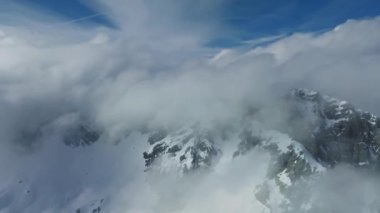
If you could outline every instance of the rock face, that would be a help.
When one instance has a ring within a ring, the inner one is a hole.
[[[152,168],[155,164],[159,164],[160,170],[178,169],[186,173],[197,169],[210,167],[215,159],[217,158],[220,153],[219,149],[215,147],[214,137],[208,130],[202,130],[196,126],[181,129],[172,133],[168,133],[162,130],[152,133],[149,138],[148,141],[151,146],[151,149],[143,154],[146,166],[148,169]]]
[[[255,120],[253,115],[252,121],[244,122],[237,128],[228,132],[227,143],[238,141],[237,146],[232,158],[237,158],[255,149],[267,151],[272,156],[267,173],[267,179],[255,188],[255,196],[264,207],[262,212],[307,212],[314,207],[306,179],[309,177],[323,174],[326,170],[340,163],[345,163],[353,166],[375,170],[380,170],[380,118],[371,113],[359,110],[347,102],[322,95],[317,92],[305,89],[294,89],[283,100],[288,108],[288,113],[287,127],[280,129],[271,129]],[[147,169],[158,167],[161,172],[175,168],[186,173],[203,168],[210,168],[222,154],[219,148],[219,139],[224,137],[198,127],[191,126],[174,132],[162,131],[154,132],[149,138],[150,150],[144,153],[145,162]],[[302,193],[294,189],[302,184]]]
[[[379,169],[380,138],[379,133],[380,119],[373,114],[356,109],[347,102],[322,95],[317,92],[305,89],[295,89],[283,100],[289,107],[288,129],[278,130],[294,141],[287,145],[300,144],[313,159],[325,167],[332,167],[339,163],[347,163],[355,166]],[[212,161],[221,153],[214,140],[223,136],[212,134],[206,130],[193,126],[171,133],[162,130],[152,133],[148,139],[151,149],[143,154],[148,169],[160,158],[165,158],[169,161],[173,161],[185,170],[192,170],[201,167],[210,166]],[[275,147],[288,142],[270,142],[273,136],[267,135],[265,139],[259,131],[270,132],[271,129],[260,130],[260,125],[253,126],[249,124],[243,124],[236,131],[239,136],[236,140],[240,141],[234,156],[241,155],[256,147],[261,147],[280,157],[283,164],[289,164],[299,157],[286,146],[280,154]],[[173,164],[161,161],[161,164]],[[271,134],[278,134],[273,130]]]
[[[296,183],[302,183],[303,180],[313,175],[317,175],[325,171],[325,167],[315,160],[301,143],[293,139],[286,134],[273,130],[268,130],[257,124],[253,124],[246,126],[239,136],[240,140],[237,151],[233,154],[235,158],[245,154],[254,149],[260,149],[270,153],[271,158],[267,172],[267,177],[264,182],[256,186],[255,191],[255,197],[264,207],[262,212],[304,212],[299,204],[308,202],[310,198],[306,195],[299,196],[293,193]],[[278,209],[279,205],[282,208]]]
[[[290,135],[300,141],[315,158],[329,166],[334,166],[335,164],[343,162],[358,166],[364,166],[378,169],[380,148],[379,133],[379,118],[373,114],[355,109],[352,105],[345,101],[341,101],[330,97],[321,95],[316,92],[304,89],[294,89],[290,100],[293,105],[294,120],[305,124],[303,131],[307,133],[300,137],[300,134],[294,133],[290,133]]]

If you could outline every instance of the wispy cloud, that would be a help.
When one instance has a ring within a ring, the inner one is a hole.
[[[105,14],[100,13],[96,13],[91,15],[90,15],[74,19],[72,19],[64,23],[65,24],[70,24],[78,22],[80,22],[91,19],[96,18],[94,17],[104,16]]]

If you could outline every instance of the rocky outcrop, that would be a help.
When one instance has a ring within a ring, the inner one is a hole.
[[[339,163],[347,163],[362,167],[370,167],[378,170],[380,149],[379,132],[379,118],[373,114],[357,109],[348,102],[322,95],[317,92],[304,89],[294,89],[290,101],[293,111],[294,123],[302,121],[304,129],[296,129],[288,133],[293,137],[300,141],[316,159],[329,166],[333,166]],[[301,136],[295,131],[303,131],[308,133]]]
[[[295,141],[288,145],[301,144],[305,152],[318,163],[326,167],[332,167],[340,163],[346,163],[360,167],[367,167],[375,169],[379,168],[380,138],[379,128],[380,124],[380,118],[371,113],[359,110],[347,102],[332,98],[307,89],[294,89],[284,100],[288,109],[289,118],[287,128],[279,130]],[[223,138],[199,127],[192,126],[173,132],[161,130],[152,133],[148,140],[151,147],[149,151],[144,153],[146,165],[148,169],[160,158],[166,158],[188,171],[201,167],[210,166],[213,159],[221,153],[214,142],[215,138]],[[260,127],[251,127],[249,122],[238,129],[240,142],[233,157],[241,155],[256,147],[264,148],[281,159],[281,164],[287,165],[289,171],[295,168],[299,170],[307,170],[307,163],[301,167],[297,156],[287,147],[279,153],[276,147],[283,142],[273,143],[270,135],[265,138],[257,131]],[[295,160],[299,165],[291,165]],[[298,177],[297,171],[293,171]],[[164,164],[173,164],[165,162]]]
[[[208,130],[203,130],[196,126],[190,126],[192,127],[182,129],[169,133],[162,130],[152,133],[148,139],[148,141],[151,146],[150,150],[143,153],[143,155],[147,169],[151,168],[156,164],[159,170],[163,171],[173,169],[177,169],[184,173],[202,168],[207,168],[211,166],[213,162],[221,152],[217,147],[216,149],[213,135]]]
[[[313,177],[321,175],[338,164],[343,163],[354,166],[378,171],[380,167],[380,118],[370,113],[357,109],[350,103],[326,96],[314,91],[303,89],[295,89],[281,101],[287,109],[283,111],[287,118],[285,127],[278,129],[262,124],[260,119],[255,120],[255,114],[246,118],[238,127],[228,131],[213,132],[195,125],[171,132],[160,130],[152,133],[148,140],[151,149],[144,153],[145,162],[147,169],[155,168],[164,171],[174,168],[186,173],[203,168],[210,168],[218,159],[222,153],[218,147],[221,143],[216,143],[220,140],[226,143],[232,143],[238,141],[236,150],[233,154],[232,159],[242,156],[254,149],[262,150],[269,153],[270,161],[265,181],[255,187],[255,196],[263,206],[263,212],[307,212],[312,206],[309,188]],[[300,191],[299,188],[305,189]]]

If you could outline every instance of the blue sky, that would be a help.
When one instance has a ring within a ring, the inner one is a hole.
[[[104,16],[93,16],[99,13],[86,5],[83,1],[79,0],[18,0],[18,2],[27,6],[28,7],[32,7],[48,11],[63,16],[68,19],[72,20],[81,19],[85,17],[92,17],[87,19],[83,20],[83,22],[89,22],[104,25],[112,25]]]
[[[296,32],[315,32],[327,30],[349,19],[359,19],[368,18],[380,15],[380,0],[280,0],[227,0],[222,9],[219,19],[220,22],[229,29],[226,33],[214,39],[210,44],[215,45],[227,46],[239,44],[242,41],[249,40],[262,37],[278,35],[287,35]],[[18,0],[23,4],[30,5],[59,14],[70,20],[79,19],[86,17],[92,17],[81,21],[87,23],[92,23],[111,26],[112,24],[105,16],[92,16],[98,12],[88,6],[80,0],[66,0],[62,1],[56,0]]]
[[[288,34],[295,32],[324,31],[332,28],[344,22],[349,19],[359,19],[372,17],[380,15],[380,1],[376,0],[284,0],[280,1],[276,0],[270,0],[266,1],[260,0],[235,0],[230,3],[230,9],[226,11],[225,23],[237,31],[229,38],[224,42],[230,42],[234,43],[240,40],[247,40],[259,37]]]

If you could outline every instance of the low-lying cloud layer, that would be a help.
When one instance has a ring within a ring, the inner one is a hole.
[[[0,121],[1,171],[0,208],[21,212],[23,207],[30,207],[29,212],[65,212],[74,210],[84,200],[93,200],[92,195],[112,194],[112,201],[107,201],[111,212],[255,212],[254,196],[250,193],[261,174],[256,173],[254,167],[261,168],[265,158],[264,154],[238,166],[228,164],[223,172],[203,177],[201,182],[171,183],[149,184],[148,174],[143,172],[144,168],[142,156],[146,138],[138,133],[128,134],[132,131],[165,126],[171,128],[194,122],[221,124],[239,122],[249,108],[273,108],[277,103],[277,99],[295,87],[307,87],[351,102],[360,108],[380,114],[379,72],[380,62],[380,17],[363,20],[351,20],[325,33],[297,33],[278,40],[268,45],[248,49],[239,47],[221,50],[205,46],[215,32],[222,33],[223,28],[218,21],[220,5],[213,1],[206,3],[197,0],[190,8],[192,12],[183,13],[189,5],[167,1],[149,4],[145,1],[113,1],[101,1],[91,5],[107,15],[118,27],[112,28],[67,24],[59,18],[46,14],[40,14],[36,20],[27,15],[5,23],[0,22]],[[58,136],[63,120],[73,115],[88,120],[103,131],[102,143],[87,149],[72,150],[62,145]],[[13,200],[26,190],[37,194],[30,200]],[[33,154],[26,155],[13,146],[20,146],[20,140],[23,147],[33,147]],[[281,111],[276,110],[268,112],[273,120],[282,120]],[[327,190],[337,205],[347,196],[340,197]],[[378,188],[364,190],[360,185],[361,194],[376,194]],[[15,177],[29,184],[26,188],[12,182]],[[357,183],[357,179],[342,178],[346,185]],[[12,12],[7,11],[2,16],[12,20]],[[76,196],[74,200],[62,201],[66,196]],[[35,190],[27,188],[34,185],[45,186]],[[181,194],[194,185],[199,185],[192,191]],[[9,8],[25,9],[10,3]],[[37,141],[33,140],[34,134],[42,134]],[[353,189],[342,193],[355,194],[357,190]],[[116,147],[107,143],[121,142]],[[215,19],[207,18],[207,14],[213,14]],[[373,181],[373,186],[378,186],[379,182]],[[226,208],[226,202],[230,203],[230,209]],[[59,203],[53,208],[50,203]],[[352,213],[354,208],[345,210]]]

